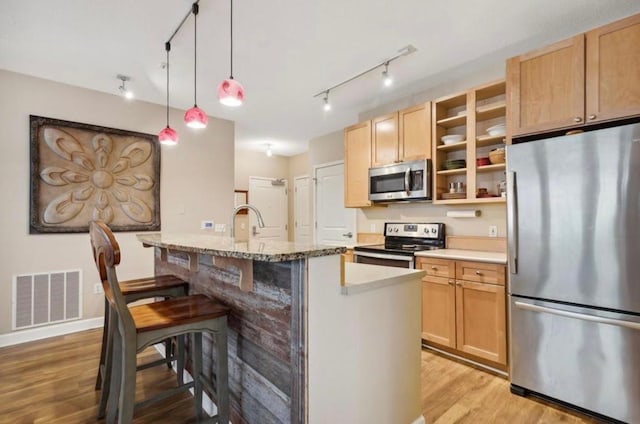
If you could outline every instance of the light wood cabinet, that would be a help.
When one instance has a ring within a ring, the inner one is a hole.
[[[394,112],[374,119],[372,121],[372,131],[371,162],[372,166],[380,166],[395,163],[399,161],[398,148],[398,136],[399,132],[398,127],[398,113]]]
[[[507,362],[505,280],[506,270],[504,265],[463,261],[445,260],[430,258],[417,258],[418,267],[426,271],[427,275],[422,279],[422,337],[428,344],[432,343],[449,348],[454,352],[460,352],[505,366]]]
[[[640,48],[640,15],[636,15],[534,51],[507,60],[507,85],[508,117],[510,137],[578,127],[588,124],[640,115]]]
[[[476,159],[481,158],[488,158],[491,150],[505,146],[505,134],[489,135],[487,130],[496,125],[505,123],[506,104],[505,99],[506,85],[504,79],[454,95],[435,100],[432,107],[432,153],[434,168],[433,188],[434,192],[433,204],[504,203],[507,198],[499,197],[498,184],[504,180],[505,163],[478,165]],[[462,137],[461,141],[446,145],[441,138],[447,135],[458,135]],[[464,193],[450,193],[449,186],[452,182],[462,184]],[[463,165],[454,169],[448,164],[455,160],[465,161]],[[483,196],[478,189],[485,189],[488,194]]]
[[[361,123],[345,128],[344,133],[344,154],[345,202],[345,207],[367,207],[372,205],[368,198],[368,171],[371,166],[371,124],[369,120]]]
[[[381,166],[401,162],[427,159],[431,158],[431,104],[427,102],[396,112],[379,117],[372,120],[372,166]]]
[[[398,153],[400,161],[411,161],[431,158],[431,103],[427,102],[398,112],[399,120],[399,142]]]

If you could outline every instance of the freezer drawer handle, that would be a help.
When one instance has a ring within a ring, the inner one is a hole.
[[[640,330],[640,323],[633,322],[622,320],[601,317],[566,311],[553,308],[550,308],[523,302],[516,301],[515,306],[521,309],[527,310],[535,312],[540,312],[554,314],[560,316],[577,319],[599,323],[613,325],[627,328],[635,330]]]

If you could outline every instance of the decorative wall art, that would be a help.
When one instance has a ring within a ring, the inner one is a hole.
[[[64,233],[87,232],[89,220],[102,219],[115,231],[151,231],[160,229],[160,150],[156,136],[140,133],[30,115],[31,184],[30,203],[30,233]]]

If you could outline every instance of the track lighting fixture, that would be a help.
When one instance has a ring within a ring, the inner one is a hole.
[[[118,74],[116,78],[121,81],[121,85],[118,88],[119,92],[127,99],[132,99],[134,96],[132,91],[126,88],[126,82],[131,80],[131,78],[127,76]]]
[[[217,95],[220,103],[227,106],[236,107],[242,105],[244,98],[244,88],[240,83],[234,80],[233,73],[233,0],[230,0],[230,77],[219,84],[217,88]]]
[[[186,111],[184,117],[184,121],[187,126],[193,128],[205,128],[208,122],[208,118],[205,112],[197,106],[197,16],[199,11],[199,7],[197,3],[192,4],[192,12],[194,19],[194,106]]]
[[[385,69],[382,73],[384,87],[390,87],[393,83],[393,79],[391,75],[389,74],[388,69],[389,64],[388,62],[384,64],[385,68]]]
[[[329,102],[329,91],[327,90],[324,97],[324,103],[323,107],[324,111],[328,111],[327,112],[331,110],[331,105]]]
[[[331,106],[328,101],[328,97],[329,91],[333,90],[365,75],[379,68],[384,66],[384,70],[382,73],[384,86],[390,87],[393,83],[393,79],[388,70],[389,64],[393,61],[398,59],[403,56],[406,56],[418,50],[412,45],[407,45],[398,51],[397,54],[367,69],[362,72],[339,83],[325,89],[312,96],[315,98],[324,95],[323,99],[324,101],[324,111],[331,110]]]
[[[166,127],[158,133],[158,139],[161,144],[173,145],[177,144],[178,140],[178,135],[176,131],[172,129],[169,125],[169,70],[170,72],[169,54],[171,47],[170,42],[166,42],[165,45],[166,55],[167,59],[165,69],[166,67]]]

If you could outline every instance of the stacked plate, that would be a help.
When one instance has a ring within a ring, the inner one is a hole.
[[[446,160],[443,165],[444,169],[449,170],[465,168],[466,166],[466,160],[462,159],[453,159],[451,160]]]

